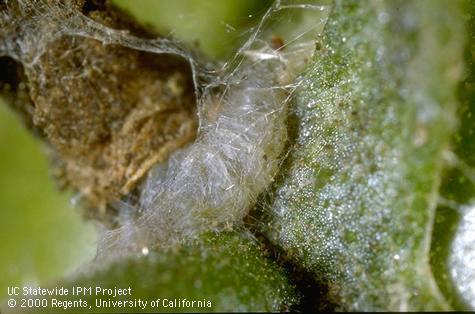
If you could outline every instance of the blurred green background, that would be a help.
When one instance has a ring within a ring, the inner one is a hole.
[[[95,253],[95,243],[96,233],[91,223],[84,223],[80,218],[79,212],[71,207],[69,201],[70,195],[59,194],[54,183],[49,175],[48,162],[40,144],[21,124],[13,112],[7,108],[4,102],[0,98],[0,258],[0,299],[7,295],[7,286],[28,284],[32,285],[42,282],[48,282],[59,276],[71,271],[83,262],[91,259]]]
[[[235,48],[247,39],[250,33],[250,28],[255,25],[256,20],[264,13],[273,1],[269,0],[179,0],[172,1],[166,0],[113,0],[112,2],[134,16],[142,23],[150,26],[160,34],[175,38],[191,46],[197,46],[207,55],[217,58],[225,58],[234,52]]]
[[[30,285],[53,282],[94,257],[97,233],[93,224],[82,221],[78,209],[72,208],[69,201],[72,195],[59,192],[49,174],[49,164],[40,144],[21,124],[19,120],[0,97],[0,271],[0,299],[6,298],[7,286],[16,285]],[[248,36],[249,28],[261,16],[272,1],[268,0],[232,0],[220,1],[198,0],[136,0],[116,0],[116,4],[136,17],[139,21],[150,25],[161,34],[170,35],[191,46],[199,46],[204,53],[214,58],[227,58]]]

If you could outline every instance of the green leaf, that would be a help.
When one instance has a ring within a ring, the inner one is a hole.
[[[284,171],[275,187],[270,208],[263,212],[268,218],[263,231],[299,264],[313,272],[318,281],[329,286],[329,299],[347,310],[442,310],[449,308],[433,279],[429,262],[430,237],[443,163],[443,153],[448,146],[455,123],[455,91],[461,68],[460,59],[463,42],[463,21],[459,3],[443,1],[382,1],[378,2],[336,1],[321,43],[322,50],[305,76],[297,102],[293,121],[295,142]]]
[[[194,308],[161,306],[155,309],[147,308],[147,311],[197,312],[210,311],[229,312],[233,311],[258,312],[263,311],[267,312],[288,311],[297,300],[294,288],[287,280],[282,269],[267,258],[263,250],[249,233],[223,233],[205,235],[202,239],[178,248],[153,251],[147,256],[121,260],[98,271],[89,271],[66,286],[75,286],[113,288],[126,288],[130,286],[132,291],[132,297],[118,297],[117,300],[126,300],[141,299],[150,302],[159,298],[164,303],[166,299],[210,300],[213,307]],[[114,312],[114,309],[106,309],[94,308],[95,300],[109,298],[94,296],[83,297],[92,307],[94,311]],[[125,307],[124,311],[137,312],[137,308]],[[78,296],[70,299],[77,300]],[[77,308],[71,312],[78,312]]]

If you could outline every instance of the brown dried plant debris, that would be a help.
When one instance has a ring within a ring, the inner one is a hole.
[[[186,61],[171,55],[156,55],[134,50],[117,45],[106,45],[94,39],[76,36],[64,36],[48,44],[47,48],[34,65],[21,70],[6,58],[1,58],[0,66],[8,68],[10,75],[2,75],[0,89],[9,96],[9,103],[19,111],[30,127],[46,141],[51,149],[55,175],[62,187],[70,187],[79,192],[89,210],[86,216],[110,223],[115,210],[110,205],[133,191],[149,169],[155,164],[166,160],[172,152],[195,139],[197,127],[196,104],[190,67]],[[109,27],[127,29],[139,34],[140,30],[129,18],[106,3],[98,1],[87,1],[81,6],[84,14]],[[149,38],[150,33],[144,30],[140,34]]]

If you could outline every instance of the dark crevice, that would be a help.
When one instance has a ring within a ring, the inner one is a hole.
[[[2,96],[14,111],[20,116],[22,123],[36,135],[40,137],[44,135],[33,125],[31,118],[30,118],[34,109],[34,105],[30,97],[25,72],[22,64],[13,58],[6,56],[0,56],[0,96]]]
[[[0,56],[0,90],[8,89],[14,91],[17,89],[20,79],[19,75],[18,64],[15,60],[10,57]],[[0,5],[1,8],[1,2]]]
[[[314,274],[295,263],[281,248],[274,244],[263,234],[255,230],[251,230],[259,241],[263,248],[268,254],[270,259],[274,261],[284,269],[290,284],[294,286],[300,299],[298,304],[293,305],[290,309],[291,312],[303,313],[312,312],[330,312],[335,311],[337,304],[333,303],[329,294],[330,289],[328,284],[316,281]]]
[[[87,14],[93,11],[103,11],[107,8],[106,4],[104,0],[86,0],[83,5],[82,8],[82,12],[85,14]]]

